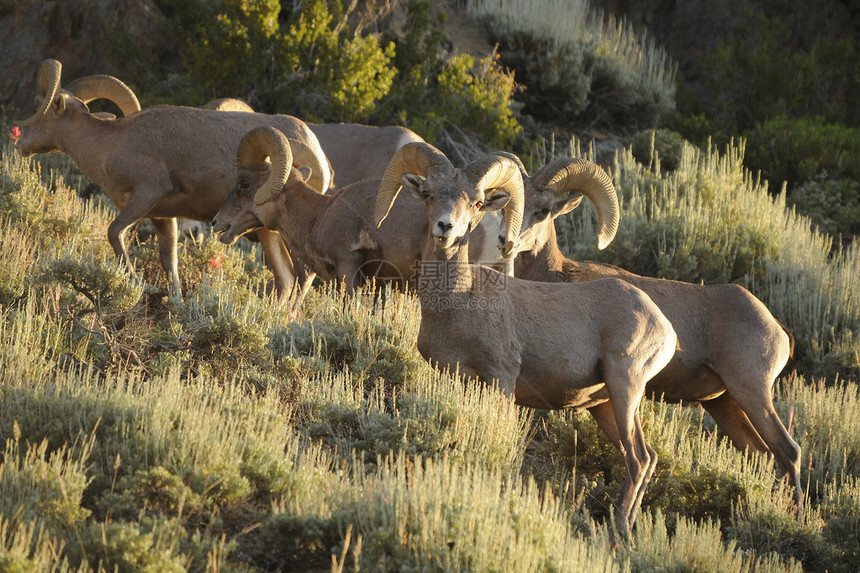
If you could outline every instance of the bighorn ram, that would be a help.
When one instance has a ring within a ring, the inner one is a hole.
[[[644,291],[668,318],[677,334],[680,347],[667,367],[649,381],[646,389],[649,396],[673,402],[699,402],[738,448],[773,454],[793,486],[798,507],[803,507],[799,468],[800,450],[781,422],[772,404],[771,387],[791,354],[792,337],[761,302],[747,290],[737,285],[701,285],[639,276],[611,265],[565,259],[558,245],[553,219],[578,207],[583,194],[591,199],[601,220],[608,221],[601,231],[611,240],[617,228],[619,213],[615,190],[609,177],[598,165],[582,159],[562,158],[549,163],[529,178],[522,164],[518,162],[525,186],[525,215],[519,236],[514,239],[515,277],[537,281],[560,283],[579,283],[606,278],[620,279]]]
[[[440,367],[455,369],[488,383],[497,381],[502,391],[522,405],[544,409],[585,408],[593,413],[601,427],[625,456],[627,476],[619,498],[615,527],[626,538],[637,514],[643,494],[657,463],[656,452],[646,444],[637,411],[647,382],[669,362],[676,346],[676,336],[668,320],[644,293],[615,278],[583,284],[547,284],[508,277],[485,267],[468,264],[468,234],[485,212],[504,208],[509,250],[514,245],[522,219],[523,185],[518,165],[508,157],[496,156],[474,161],[462,169],[455,169],[446,156],[428,144],[414,143],[402,147],[392,159],[380,186],[375,212],[377,225],[387,218],[402,186],[425,205],[431,233],[426,234],[421,274],[417,284],[422,318],[417,343],[422,356]],[[415,234],[413,229],[397,229],[404,234]]]
[[[378,230],[373,222],[376,194],[380,180],[367,180],[343,187],[330,195],[319,195],[307,187],[303,174],[295,172],[291,175],[292,156],[301,145],[289,140],[277,129],[261,128],[249,132],[243,139],[237,154],[238,172],[237,184],[214,219],[213,231],[221,233],[221,241],[230,244],[246,232],[263,227],[279,232],[291,252],[324,281],[344,281],[350,291],[372,276],[379,282],[395,282],[400,286],[414,287],[414,273],[421,254],[423,235],[419,241],[411,234],[404,234],[394,227]],[[410,197],[396,206],[391,216],[410,228],[416,228],[426,234],[426,216],[423,205]]]
[[[44,60],[38,74],[40,93],[36,98],[36,113],[18,124],[23,128],[18,144],[23,155],[61,151],[67,154],[90,179],[103,188],[120,212],[108,228],[108,238],[116,254],[132,268],[124,241],[124,231],[141,218],[150,217],[156,230],[161,263],[171,280],[172,289],[179,295],[180,287],[176,257],[177,234],[175,216],[209,221],[219,209],[235,181],[235,155],[242,137],[249,130],[262,125],[273,125],[304,144],[312,152],[300,161],[312,169],[309,183],[322,193],[329,185],[330,175],[319,143],[304,123],[290,116],[222,112],[174,106],[156,106],[110,121],[90,114],[83,100],[116,96],[92,89],[84,94],[78,85],[75,92],[60,89],[61,64],[55,60]],[[292,263],[279,235],[262,230],[260,236],[267,262],[274,272],[276,288],[282,296],[291,290],[293,274]]]

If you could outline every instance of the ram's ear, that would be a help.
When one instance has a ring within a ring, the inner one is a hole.
[[[426,181],[426,177],[412,173],[405,173],[401,175],[401,186],[406,189],[417,199],[422,202],[427,199],[427,194],[424,188],[424,184]]]
[[[312,173],[312,168],[307,166],[300,166],[295,169],[298,171],[300,177],[303,182],[307,183]]]
[[[509,191],[495,190],[487,191],[481,211],[497,211],[505,208],[511,198]]]
[[[552,208],[552,216],[554,219],[560,216],[570,212],[577,208],[580,204],[583,198],[582,193],[576,193],[569,196],[561,198],[555,201]]]
[[[54,113],[58,115],[63,113],[65,111],[66,105],[65,97],[61,94],[57,94],[52,101],[51,106],[53,109]]]

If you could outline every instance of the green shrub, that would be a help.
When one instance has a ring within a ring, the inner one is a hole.
[[[73,565],[83,565],[96,570],[112,570],[120,573],[155,572],[173,572],[180,573],[186,571],[187,557],[178,552],[177,532],[185,533],[168,520],[149,520],[145,523],[137,522],[110,522],[105,524],[93,522],[89,523],[79,531],[77,537],[68,547],[68,558]]]
[[[753,129],[766,120],[780,117],[821,116],[830,121],[848,121],[853,112],[853,84],[844,80],[851,77],[850,64],[854,59],[855,47],[850,39],[826,37],[810,42],[791,32],[795,24],[791,16],[774,10],[770,13],[758,3],[744,2],[742,10],[737,13],[733,32],[703,60],[704,86],[694,98],[696,102],[689,113],[703,112],[718,123],[723,131],[733,135]]]
[[[646,167],[651,167],[658,159],[661,169],[674,170],[680,166],[681,158],[685,143],[683,138],[679,133],[664,129],[656,130],[647,130],[639,132],[632,137],[630,141],[631,151],[635,159]]]
[[[64,287],[70,288],[76,293],[83,296],[89,304],[88,309],[100,314],[128,313],[142,298],[144,286],[130,275],[124,265],[116,261],[103,262],[86,255],[80,256],[67,251],[61,257],[51,261],[46,261],[38,272],[35,280],[37,284],[49,285],[56,282]]]
[[[631,570],[636,572],[667,571],[690,571],[720,573],[754,571],[762,572],[767,571],[783,573],[802,571],[801,564],[790,558],[787,563],[777,554],[771,553],[761,557],[754,553],[750,554],[738,548],[737,543],[733,540],[724,541],[718,523],[684,518],[674,520],[674,527],[668,526],[662,512],[658,510],[652,514],[645,513],[637,522],[636,543],[621,549],[630,560]]]
[[[352,34],[347,21],[350,14],[342,1],[311,0],[303,3],[300,16],[284,35],[277,57],[284,69],[275,102],[275,109],[289,109],[297,115],[311,120],[346,121],[365,121],[379,99],[386,95],[391,86],[395,71],[389,64],[394,54],[393,43],[382,46],[375,35]]]
[[[848,179],[834,180],[821,177],[816,177],[800,184],[787,195],[787,203],[794,206],[798,212],[810,218],[811,222],[821,231],[835,236],[846,235],[860,235],[860,180]]]
[[[798,519],[793,508],[786,504],[778,491],[771,496],[758,496],[749,498],[744,505],[735,508],[735,514],[731,523],[726,528],[727,536],[736,541],[739,547],[764,555],[771,551],[779,553],[783,558],[790,557],[802,563],[805,570],[821,571],[832,570],[838,565],[836,548],[827,541],[822,534],[821,524],[816,515],[809,515],[809,509],[803,519]]]
[[[18,229],[15,224],[0,217],[0,252],[7,253],[0,261],[0,307],[5,307],[15,303],[24,297],[29,280],[29,273],[35,262],[36,254],[35,249],[24,232]]]
[[[243,0],[220,0],[209,16],[201,18],[198,27],[187,30],[186,64],[190,78],[200,89],[202,98],[211,99],[218,97],[245,97],[254,88],[266,88],[267,75],[271,74],[279,40],[278,16],[280,12],[280,2],[273,0],[250,2]]]
[[[32,571],[64,571],[65,561],[56,549],[62,545],[62,541],[54,538],[43,529],[32,523],[15,522],[4,517],[0,517],[0,570],[10,573],[28,573]]]
[[[6,439],[2,464],[0,468],[0,515],[22,522],[42,522],[49,528],[71,528],[85,520],[92,513],[81,505],[83,494],[90,481],[86,474],[85,468],[92,444],[81,444],[77,442],[71,447],[66,444],[50,453],[47,440],[43,440],[37,445],[29,445],[21,442],[21,429],[15,421],[13,427],[14,437]]]
[[[760,171],[770,180],[778,185],[785,180],[790,189],[826,172],[829,179],[849,178],[860,181],[860,130],[838,124],[828,123],[821,119],[809,117],[795,118],[780,116],[765,121],[755,129],[744,133],[747,139],[746,167],[754,171]]]
[[[635,33],[629,23],[590,9],[588,2],[506,0],[502,2],[471,0],[465,3],[468,11],[483,21],[491,42],[498,43],[502,63],[515,69],[518,81],[525,86],[523,112],[553,124],[611,127],[621,130],[656,127],[661,119],[674,108],[675,87],[674,83],[675,71],[664,50]]]
[[[831,571],[857,571],[860,566],[860,480],[855,478],[843,480],[839,483],[828,484],[821,505],[822,517],[825,521],[823,532],[824,536],[836,550],[836,554]]]
[[[101,515],[111,519],[134,520],[143,512],[150,514],[160,514],[170,517],[187,516],[195,514],[202,508],[201,496],[193,491],[181,478],[160,466],[145,469],[138,469],[133,476],[123,476],[114,487],[97,501]],[[121,460],[117,459],[117,470]]]
[[[516,95],[525,104],[524,111],[541,120],[554,123],[583,115],[588,106],[593,78],[585,71],[585,56],[581,45],[574,43],[560,43],[553,39],[542,37],[531,31],[513,31],[492,38],[494,42],[498,42],[502,63],[515,70],[518,81],[527,87]]]
[[[347,490],[339,500],[333,516],[343,531],[350,523],[362,538],[359,562],[362,570],[497,570],[502,563],[504,569],[514,571],[616,571],[619,567],[599,549],[605,539],[605,530],[595,534],[597,542],[573,532],[569,518],[570,512],[562,501],[530,480],[496,470],[487,470],[479,466],[451,464],[445,459],[423,459],[397,455],[379,461],[377,472],[358,474],[355,488]]]
[[[356,5],[340,0],[313,0],[302,3],[299,13],[282,15],[281,3],[276,0],[249,3],[245,0],[223,0],[211,14],[200,18],[199,25],[186,32],[188,74],[199,94],[200,103],[212,98],[229,96],[245,98],[258,110],[268,112],[288,112],[309,120],[326,121],[361,121],[366,119],[379,99],[389,91],[395,70],[388,65],[393,56],[393,45],[381,45],[377,36],[360,29],[353,30],[350,25]]]
[[[457,54],[445,60],[436,61],[432,64],[415,66],[403,79],[404,85],[396,86],[394,95],[380,104],[386,109],[396,108],[398,117],[394,121],[407,125],[427,140],[436,143],[444,151],[448,151],[440,139],[443,133],[451,131],[473,137],[486,146],[499,149],[509,148],[522,130],[511,109],[516,86],[513,75],[502,68],[496,54],[477,60],[467,54]]]

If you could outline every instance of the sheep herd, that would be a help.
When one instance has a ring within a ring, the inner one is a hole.
[[[577,207],[585,196],[595,205],[599,221],[598,248],[610,244],[619,225],[619,208],[612,181],[600,167],[584,159],[559,158],[530,176],[515,154],[499,151],[456,168],[443,153],[404,127],[376,127],[354,124],[311,124],[289,115],[256,113],[239,100],[217,100],[201,108],[163,105],[142,109],[130,88],[112,76],[88,76],[61,87],[61,63],[46,59],[38,71],[34,115],[22,121],[18,148],[23,155],[59,151],[68,155],[83,173],[104,190],[119,211],[107,230],[113,251],[133,270],[124,240],[125,231],[142,218],[149,218],[155,227],[161,263],[171,281],[172,294],[182,296],[177,266],[177,218],[213,222],[213,229],[228,244],[249,233],[260,241],[279,296],[305,292],[314,278],[342,283],[351,291],[372,278],[381,283],[392,280],[418,296],[422,313],[417,347],[423,357],[439,367],[451,367],[482,383],[493,384],[519,404],[540,409],[586,408],[625,458],[627,473],[617,504],[614,522],[621,539],[628,537],[658,458],[642,432],[638,411],[643,396],[675,402],[701,403],[737,448],[773,456],[793,487],[799,514],[802,506],[800,450],[777,415],[770,395],[775,380],[791,355],[791,335],[749,291],[736,285],[699,285],[639,276],[610,265],[567,260],[558,246],[553,220]],[[87,103],[101,97],[115,102],[124,116],[90,112]]]

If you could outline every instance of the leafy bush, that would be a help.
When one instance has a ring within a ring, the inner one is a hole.
[[[639,132],[631,138],[631,151],[635,159],[648,168],[658,159],[661,169],[674,170],[680,166],[681,158],[685,143],[684,138],[676,132],[665,129],[647,130]]]
[[[838,124],[826,123],[823,119],[810,117],[792,118],[781,116],[766,121],[754,130],[746,132],[747,143],[746,166],[754,171],[759,170],[770,180],[779,185],[786,180],[790,189],[825,172],[830,179],[849,178],[860,181],[860,130]]]
[[[511,108],[511,99],[515,86],[513,75],[507,72],[500,66],[496,55],[485,57],[476,62],[469,54],[458,54],[441,63],[428,86],[426,81],[416,76],[412,79],[423,84],[426,91],[420,99],[404,110],[404,118],[409,125],[429,141],[435,141],[443,130],[461,130],[473,135],[489,147],[501,149],[509,147],[521,131],[521,127],[514,117]]]
[[[393,44],[389,43],[383,48],[375,36],[352,35],[346,23],[349,13],[345,11],[341,2],[335,2],[331,10],[325,0],[305,2],[299,20],[289,27],[277,56],[287,71],[274,109],[293,109],[297,115],[311,120],[348,121],[366,120],[376,104],[390,89],[395,70],[389,66],[394,50]]]
[[[849,38],[827,38],[797,46],[798,40],[804,43],[804,38],[792,33],[793,18],[783,13],[767,13],[761,4],[745,2],[734,23],[735,29],[721,45],[704,59],[702,66],[705,72],[704,88],[693,98],[697,101],[688,112],[694,114],[702,111],[717,122],[726,133],[735,134],[753,129],[764,121],[778,117],[822,116],[831,121],[848,121],[852,112],[853,100],[852,84],[843,79],[851,77],[850,64],[853,60],[855,47]]]
[[[249,2],[245,0],[223,0],[193,16],[183,9],[175,10],[176,18],[190,23],[178,29],[186,46],[185,65],[199,104],[217,97],[241,97],[263,112],[288,112],[309,120],[346,121],[365,121],[378,100],[389,90],[395,70],[388,65],[393,55],[393,45],[382,46],[376,35],[350,27],[356,4],[338,0],[313,0],[303,3],[297,13],[283,13],[281,3],[276,0]]]
[[[860,235],[860,181],[851,179],[833,180],[822,177],[816,177],[801,184],[790,192],[787,197],[787,203],[794,206],[799,213],[809,217],[819,230],[836,236],[841,235]]]
[[[198,85],[206,98],[212,98],[228,96],[243,97],[267,79],[266,74],[271,72],[272,61],[276,53],[278,38],[278,15],[280,11],[280,2],[273,0],[250,2],[243,0],[223,0],[217,3],[220,9],[208,19],[202,19],[199,29],[189,30],[193,34],[188,38],[187,64],[190,78]]]
[[[479,0],[465,2],[467,11],[485,22],[490,41],[498,43],[503,64],[514,68],[519,82],[525,85],[523,112],[553,124],[609,127],[628,129],[657,127],[659,120],[675,108],[674,66],[669,62],[664,50],[634,33],[630,25],[598,11],[592,11],[587,2],[505,0],[499,3]]]
[[[398,33],[392,28],[385,36],[395,44],[395,63],[397,70],[390,92],[380,102],[372,117],[374,123],[405,125],[449,153],[442,138],[452,133],[480,141],[483,146],[493,148],[509,148],[522,130],[512,111],[514,95],[518,89],[512,73],[502,67],[497,53],[476,60],[469,54],[448,54],[442,27],[446,14],[426,0],[411,0],[405,3],[407,21],[403,30]]]

